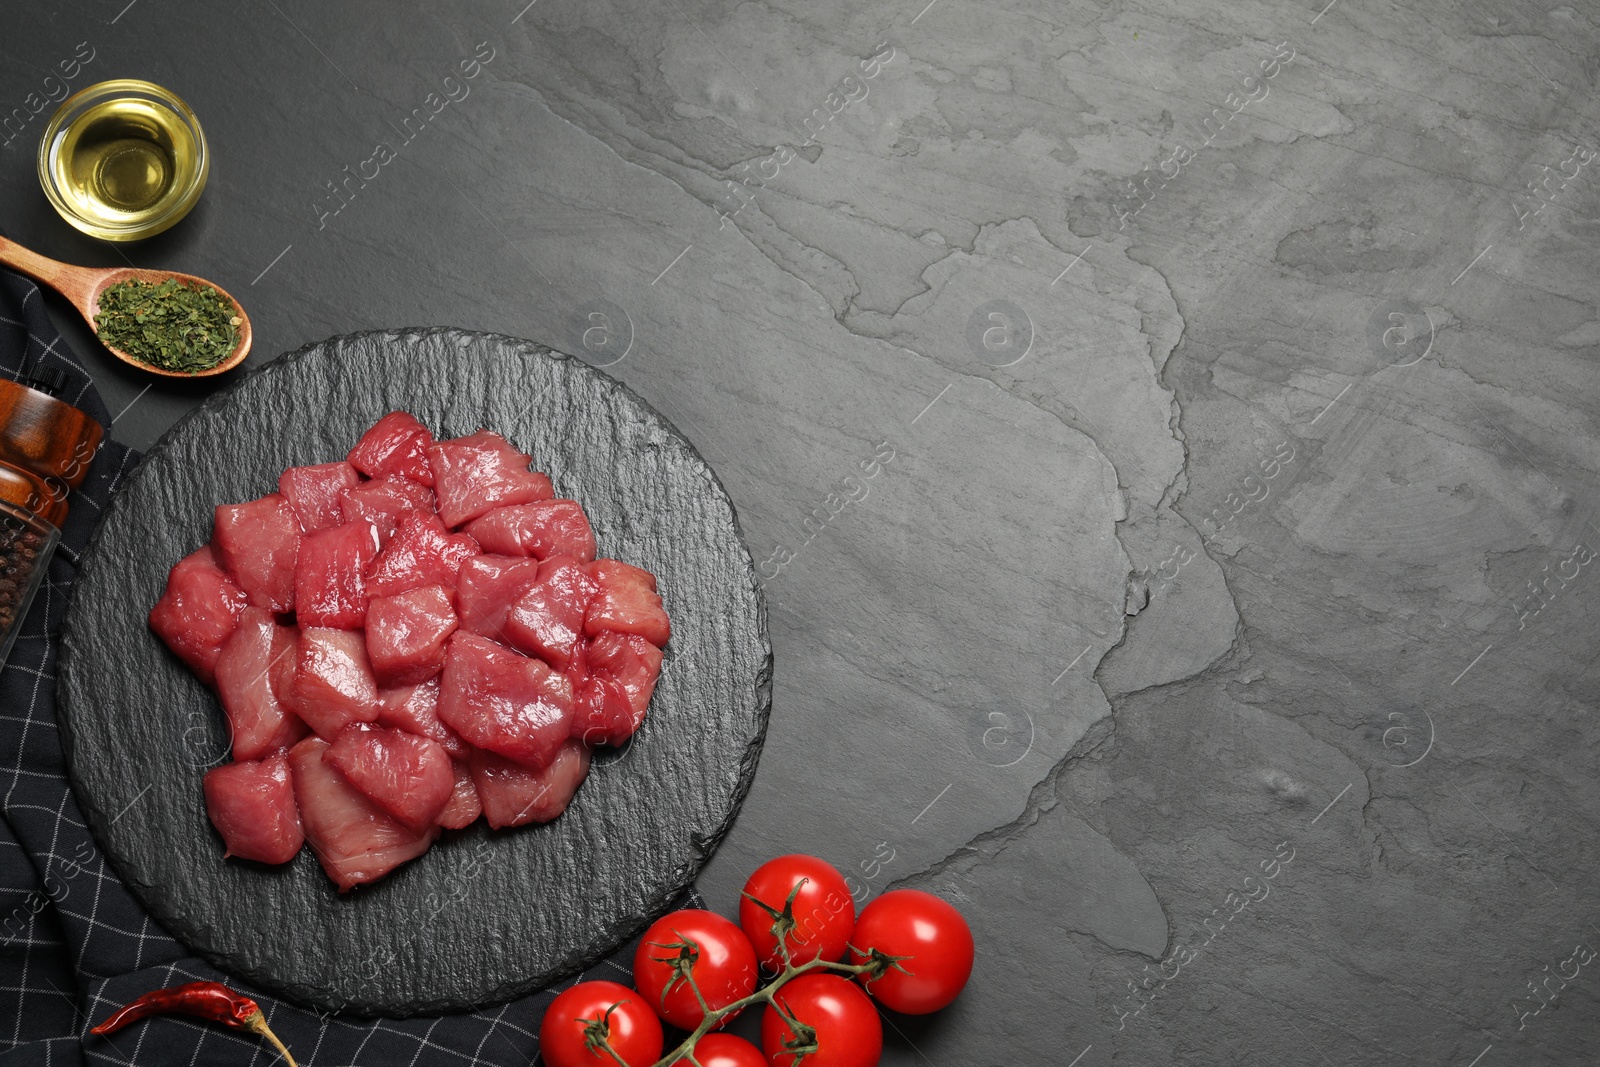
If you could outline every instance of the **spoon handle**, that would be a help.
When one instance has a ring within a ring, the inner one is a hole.
[[[8,266],[61,293],[87,317],[90,300],[103,272],[66,264],[38,254],[0,235],[0,265]]]

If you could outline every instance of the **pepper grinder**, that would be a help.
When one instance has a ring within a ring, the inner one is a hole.
[[[68,493],[82,484],[104,434],[97,420],[58,398],[68,379],[62,371],[36,365],[25,369],[17,381],[0,379],[0,667],[6,662],[33,599],[42,583],[68,511]]]

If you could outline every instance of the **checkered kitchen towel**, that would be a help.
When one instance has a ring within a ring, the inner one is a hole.
[[[78,554],[84,549],[107,501],[139,456],[110,441],[99,453],[81,490],[74,492],[61,546],[0,678],[0,1067],[82,1067],[90,1063],[267,1067],[274,1056],[252,1037],[186,1020],[162,1019],[139,1023],[108,1038],[91,1038],[86,1032],[115,1008],[148,990],[194,980],[220,980],[258,999],[276,1032],[305,1067],[427,1065],[528,1065],[537,1051],[537,1024],[554,993],[545,993],[467,1015],[397,1021],[341,1020],[296,1008],[241,985],[193,956],[149,918],[98,851],[69,786],[53,707],[57,645]],[[0,370],[14,378],[36,360],[65,372],[69,382],[60,395],[106,424],[110,418],[87,373],[50,323],[35,285],[0,269]],[[584,976],[630,982],[632,943]]]

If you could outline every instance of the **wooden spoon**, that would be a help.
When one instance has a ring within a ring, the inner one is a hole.
[[[155,366],[114,347],[106,346],[111,353],[126,363],[149,373],[176,378],[197,378],[221,374],[239,365],[248,356],[253,336],[249,317],[233,296],[205,279],[177,272],[131,268],[89,268],[65,264],[41,255],[0,236],[0,265],[8,266],[59,292],[78,310],[93,330],[101,294],[110,286],[130,279],[151,283],[174,279],[188,285],[214,288],[233,308],[240,320],[238,344],[234,351],[215,366],[195,372],[175,371]]]

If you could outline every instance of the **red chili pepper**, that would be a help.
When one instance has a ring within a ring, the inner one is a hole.
[[[271,1043],[291,1067],[297,1067],[292,1055],[267,1025],[264,1015],[256,1002],[215,982],[195,982],[150,992],[138,997],[91,1030],[92,1035],[106,1035],[147,1017],[168,1014],[181,1014],[221,1023],[229,1027],[254,1033]]]

